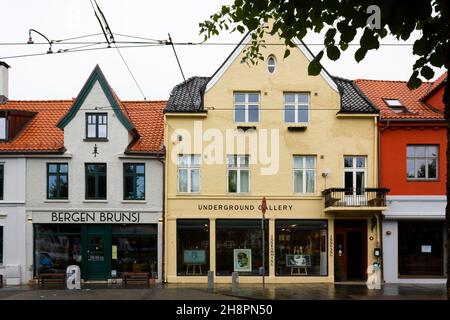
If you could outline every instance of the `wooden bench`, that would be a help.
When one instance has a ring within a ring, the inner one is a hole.
[[[146,272],[123,272],[122,277],[123,285],[126,286],[129,284],[135,284],[133,285],[140,284],[144,284],[148,286],[149,286],[150,277],[150,273]]]
[[[56,285],[63,287],[65,287],[65,273],[43,273],[38,275],[38,287],[43,288],[47,286]]]

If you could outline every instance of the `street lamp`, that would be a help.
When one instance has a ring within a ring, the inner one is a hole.
[[[50,46],[47,52],[47,54],[51,54],[53,53],[52,48],[53,41],[51,41],[44,35],[38,31],[34,29],[29,29],[29,38],[27,42],[27,44],[34,44],[34,42],[32,38],[31,33],[32,31],[38,34],[44,38],[48,42]]]

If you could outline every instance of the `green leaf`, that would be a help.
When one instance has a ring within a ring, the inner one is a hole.
[[[319,53],[310,63],[308,67],[308,74],[314,76],[319,75],[322,69],[322,67],[320,61],[323,56],[323,50],[319,52]]]
[[[367,52],[367,50],[361,47],[361,48],[358,49],[355,53],[355,59],[358,63],[362,60],[363,60]]]
[[[429,80],[433,78],[434,76],[434,71],[428,66],[423,66],[421,70],[421,74],[425,79]]]
[[[329,59],[334,61],[339,59],[340,55],[340,51],[339,48],[333,45],[327,47],[327,55]]]
[[[420,78],[418,78],[418,71],[414,71],[409,80],[408,81],[407,85],[410,90],[415,89],[421,86],[422,82]]]
[[[430,56],[430,60],[429,60],[431,64],[432,65],[436,67],[441,67],[444,65],[445,61],[445,54],[444,50],[435,50]],[[443,48],[442,45],[441,48]]]
[[[284,55],[284,57],[282,58],[286,59],[290,54],[290,50],[288,49],[286,49]]]

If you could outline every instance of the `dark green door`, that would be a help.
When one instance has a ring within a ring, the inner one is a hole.
[[[91,225],[87,227],[85,246],[86,267],[85,278],[88,279],[94,279],[103,280],[108,278],[110,273],[110,258],[111,260],[110,235],[109,226],[105,225]]]
[[[87,240],[88,244],[87,251],[87,259],[88,267],[87,265],[88,278],[93,279],[104,279],[105,277],[106,262],[105,251],[105,245],[106,235],[89,235]]]

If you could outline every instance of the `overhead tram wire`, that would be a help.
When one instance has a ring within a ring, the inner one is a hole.
[[[174,45],[171,37],[170,33],[168,33],[169,41],[167,44],[170,44],[173,50],[178,66],[183,78],[183,81],[186,82],[186,79],[184,73],[179,59]],[[195,105],[192,96],[191,91],[187,83],[186,84],[186,86],[190,100],[192,106],[195,110]]]
[[[90,0],[93,9],[101,28],[106,40],[108,44],[108,48],[110,47],[110,43],[114,43],[113,44],[117,51],[124,64],[132,78],[141,94],[143,96],[144,100],[148,100],[147,99],[140,86],[132,71],[118,47],[115,40],[114,35],[111,30],[105,16],[99,6],[96,0]],[[101,19],[100,18],[97,13],[94,6],[93,1],[95,2],[98,12],[100,13]]]

